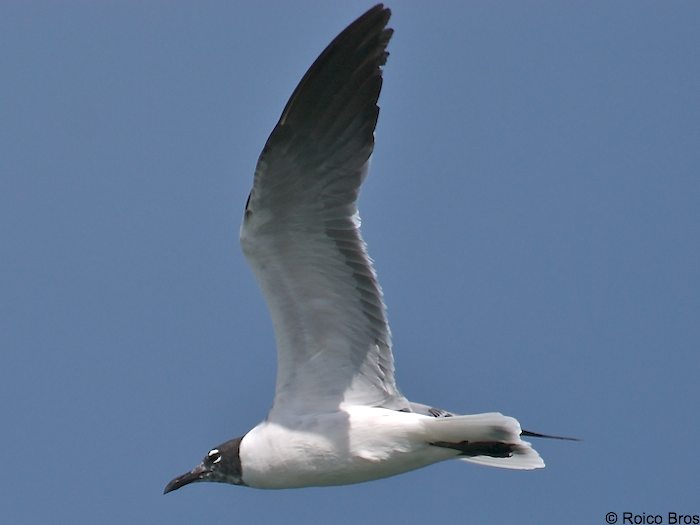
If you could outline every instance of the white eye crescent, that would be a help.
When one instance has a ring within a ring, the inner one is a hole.
[[[218,449],[212,449],[207,455],[208,459],[216,458],[212,460],[212,463],[215,464],[221,461],[222,458]]]

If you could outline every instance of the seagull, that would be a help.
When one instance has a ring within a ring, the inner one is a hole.
[[[391,337],[383,295],[361,234],[356,200],[373,151],[383,67],[388,56],[386,49],[393,32],[387,25],[391,12],[380,3],[366,12],[339,34],[313,63],[292,94],[259,157],[240,232],[240,243],[265,297],[272,318],[276,340],[278,364],[274,402],[265,420],[243,435],[208,450],[200,465],[167,483],[165,494],[197,481],[219,482],[264,489],[275,489],[352,484],[388,477],[451,459],[510,469],[530,470],[545,467],[541,456],[520,436],[555,437],[521,430],[518,420],[495,412],[470,415],[460,415],[406,399],[395,384]]]

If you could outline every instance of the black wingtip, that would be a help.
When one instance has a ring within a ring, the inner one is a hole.
[[[337,94],[338,90],[349,80],[350,76],[370,57],[379,69],[385,64],[388,54],[386,48],[393,33],[392,29],[387,27],[392,12],[381,4],[377,4],[358,17],[336,36],[317,58],[302,78],[287,103],[280,118],[278,125],[284,125],[287,121],[301,120],[328,101],[322,97]]]
[[[561,436],[545,434],[533,432],[525,430],[521,430],[521,436],[530,437],[550,439],[564,440],[569,441],[582,441],[580,438]]]

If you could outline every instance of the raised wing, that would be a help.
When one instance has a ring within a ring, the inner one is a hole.
[[[365,13],[334,39],[309,69],[293,93],[260,156],[241,231],[241,245],[264,293],[273,321],[279,355],[275,401],[268,418],[282,421],[287,414],[317,413],[335,409],[342,403],[409,409],[410,405],[396,388],[390,333],[380,287],[360,233],[356,201],[374,145],[374,131],[378,116],[377,102],[382,83],[381,69],[387,58],[386,48],[393,31],[386,27],[391,12],[379,4]]]

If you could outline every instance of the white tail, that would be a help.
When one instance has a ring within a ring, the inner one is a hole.
[[[461,456],[459,459],[483,465],[502,468],[530,470],[545,467],[542,459],[529,443],[520,439],[521,427],[516,419],[495,412],[470,415],[431,418],[424,421],[432,442],[451,448],[458,448],[461,444],[467,451],[479,451],[479,444],[485,444],[485,452],[489,444],[503,444],[512,445],[510,451],[511,455],[507,457],[495,457],[488,455]],[[454,443],[454,447],[448,445]]]

